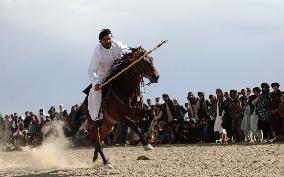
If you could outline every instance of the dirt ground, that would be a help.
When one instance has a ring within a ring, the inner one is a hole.
[[[0,152],[0,176],[11,176],[38,177],[73,176],[116,176],[120,177],[124,176],[131,177],[137,176],[142,177],[157,176],[196,176],[277,176],[284,176],[284,144],[237,145],[222,145],[208,144],[184,145],[160,146],[151,151],[144,151],[141,146],[135,147],[109,147],[104,149],[107,156],[112,163],[114,169],[104,169],[101,159],[94,163],[92,161],[93,148],[69,148],[65,149],[47,146],[43,148],[32,149],[26,148],[22,151],[15,151],[11,152],[3,151]],[[146,156],[151,160],[136,160],[140,156]]]

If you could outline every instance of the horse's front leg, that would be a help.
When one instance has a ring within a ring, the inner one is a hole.
[[[95,133],[95,149],[93,159],[93,161],[96,161],[98,157],[98,155],[99,153],[101,157],[106,168],[112,169],[113,168],[111,164],[106,158],[103,152],[102,145],[100,137],[100,130],[98,129],[96,129],[94,133]]]
[[[94,158],[95,156],[96,150],[97,152],[96,156],[97,154],[98,156],[98,152],[99,153],[103,160],[103,162],[106,168],[111,169],[113,168],[111,164],[106,158],[103,152],[101,142],[96,141],[95,143],[95,147]]]
[[[98,158],[98,150],[96,146],[95,147],[93,158],[93,162],[95,162]]]
[[[141,132],[136,124],[131,120],[126,117],[123,120],[123,122],[131,128],[140,138],[140,142],[142,143],[145,150],[145,151],[152,150],[153,150],[153,148],[149,142],[145,139],[143,134]]]

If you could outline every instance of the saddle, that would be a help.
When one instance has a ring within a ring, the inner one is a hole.
[[[116,120],[111,117],[107,111],[106,103],[108,98],[109,90],[111,89],[103,89],[102,92],[102,99],[100,111],[101,112],[103,113],[103,121],[108,121],[114,123],[119,123]],[[86,94],[86,97],[90,96],[89,95],[89,93],[92,87],[92,84],[89,84],[87,88],[85,88],[82,92]],[[87,100],[86,102],[86,104],[88,104]],[[88,99],[84,99],[86,100]]]

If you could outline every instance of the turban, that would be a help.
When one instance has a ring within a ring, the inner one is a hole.
[[[162,94],[162,97],[165,98],[167,97],[168,99],[169,95],[167,94]]]
[[[272,82],[271,87],[277,86],[278,87],[281,85],[278,83],[273,83]]]
[[[204,92],[198,92],[198,96],[204,96],[205,95]]]
[[[261,92],[261,89],[259,87],[255,87],[254,89],[253,87],[253,92],[257,92],[255,91],[260,92]]]
[[[270,86],[266,83],[262,83],[261,86],[261,88],[266,87],[270,88],[268,87]]]
[[[236,94],[237,92],[237,90],[230,90],[230,94],[234,94],[232,93]]]

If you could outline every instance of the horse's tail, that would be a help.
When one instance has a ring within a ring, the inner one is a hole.
[[[65,136],[69,137],[73,136],[77,133],[81,126],[83,122],[84,118],[87,101],[87,96],[84,101],[80,106],[79,109],[75,112],[74,119],[70,122],[69,126],[65,127],[64,128],[64,132]]]

